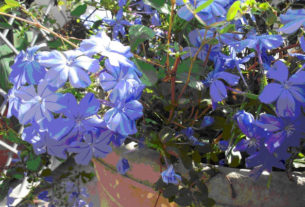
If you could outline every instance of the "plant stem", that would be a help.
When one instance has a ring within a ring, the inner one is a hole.
[[[1,12],[0,11],[0,15],[11,17],[23,22],[27,23],[33,26],[44,30],[59,38],[63,41],[64,41],[69,44],[75,48],[78,48],[78,46],[72,42],[65,38],[61,35],[42,25],[38,22],[37,21],[35,22],[27,20],[23,18],[18,17],[7,13]]]

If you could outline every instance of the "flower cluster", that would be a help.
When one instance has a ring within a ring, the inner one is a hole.
[[[113,141],[116,146],[120,146],[124,141],[126,136],[137,132],[135,121],[142,116],[142,105],[138,100],[144,87],[139,78],[140,74],[133,62],[128,58],[132,56],[128,48],[117,41],[112,41],[103,31],[96,35],[82,42],[79,48],[62,52],[58,50],[37,52],[40,46],[29,48],[26,52],[22,51],[16,58],[10,78],[14,86],[9,93],[9,116],[15,115],[21,124],[27,125],[22,135],[22,139],[32,144],[37,154],[47,153],[66,160],[68,153],[75,153],[74,157],[77,163],[85,165],[89,163],[92,157],[103,158],[113,150],[109,144]],[[90,77],[97,76],[99,72],[99,83],[105,92],[110,92],[109,100],[99,100],[94,93],[88,93],[78,102],[74,95],[70,93],[59,93],[60,89],[66,87],[68,81],[73,88],[86,88],[92,84]],[[105,68],[100,71],[100,60],[91,57],[98,53],[104,57]],[[99,113],[101,102],[111,108],[101,117]]]

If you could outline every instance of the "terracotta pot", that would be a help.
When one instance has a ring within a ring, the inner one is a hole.
[[[159,200],[158,197],[159,193],[153,189],[153,185],[160,177],[159,154],[152,150],[146,149],[129,153],[123,156],[129,161],[130,166],[130,170],[124,175],[119,174],[116,169],[116,165],[124,150],[124,148],[113,148],[113,152],[107,155],[107,157],[103,159],[93,159],[93,161],[98,181],[97,189],[100,195],[100,203],[102,207],[155,207],[176,207],[177,205],[173,202],[169,203],[167,199],[160,195]]]
[[[206,181],[209,192],[209,197],[215,200],[217,207],[223,206],[250,207],[261,207],[265,206],[272,207],[284,207],[289,206],[294,207],[304,206],[305,200],[305,173],[295,172],[293,174],[295,181],[288,180],[286,172],[272,172],[272,177],[268,188],[269,177],[268,173],[263,173],[257,181],[249,177],[250,170],[246,169],[239,169],[216,166],[218,173]],[[149,149],[145,149],[129,153],[123,156],[129,161],[131,168],[124,176],[117,173],[116,164],[125,149],[121,148],[113,148],[114,151],[104,159],[93,160],[98,181],[97,189],[100,195],[100,202],[102,207],[154,207],[158,194],[152,187],[152,184],[156,182],[160,177],[159,154],[155,151]],[[160,196],[159,200],[156,206],[161,207],[173,207],[178,205],[173,202],[170,204],[166,198]]]

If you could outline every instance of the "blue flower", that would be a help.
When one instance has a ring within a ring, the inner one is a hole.
[[[183,133],[185,136],[186,134],[186,136],[192,145],[199,145],[203,146],[205,144],[201,142],[197,139],[197,138],[192,135],[194,135],[194,131],[192,127],[188,127],[188,128],[182,130],[181,133]]]
[[[141,80],[139,78],[137,74],[137,70],[136,66],[132,67],[127,66],[123,65],[120,64],[120,67],[115,67],[110,64],[108,58],[105,62],[105,66],[106,70],[104,70],[101,72],[99,77],[100,81],[101,87],[106,91],[113,89],[118,90],[120,98],[121,97],[130,96],[128,95],[133,94],[136,98],[139,94],[137,93],[141,92],[144,87],[145,86],[141,84]]]
[[[132,25],[129,21],[122,19],[123,15],[123,9],[120,9],[117,14],[115,20],[111,19],[104,18],[103,21],[107,24],[111,26],[113,26],[113,31],[112,38],[116,40],[117,40],[118,35],[119,33],[124,37],[126,33],[125,30],[125,26],[130,26]]]
[[[59,88],[59,87],[63,86],[68,79],[73,87],[78,88],[83,88],[87,87],[92,83],[88,75],[88,72],[94,72],[98,71],[99,67],[99,61],[95,59],[90,58],[84,55],[81,51],[77,50],[71,50],[63,52],[55,51],[56,50],[49,52],[42,52],[38,53],[38,59],[40,64],[46,67],[50,68],[46,75],[46,78],[49,82],[51,86]]]
[[[182,181],[181,180],[181,176],[175,173],[174,168],[173,170],[173,165],[170,165],[167,170],[163,171],[161,174],[163,182],[167,184],[169,183],[178,184],[178,180]]]
[[[219,21],[218,17],[223,17],[226,15],[226,11],[227,12],[225,8],[228,4],[229,3],[225,0],[214,0],[209,6],[202,10],[197,13],[198,16],[204,21],[210,23],[212,23],[216,21]],[[183,6],[177,11],[178,16],[187,21],[189,21],[194,17],[192,12],[187,7],[187,6]],[[191,6],[188,6],[195,10],[196,9],[201,5],[207,2],[207,0],[199,0],[197,1],[191,0],[190,3]],[[185,4],[182,0],[178,0],[176,5],[183,5]]]
[[[253,167],[255,168],[251,171],[250,176],[256,179],[261,175],[264,170],[270,172],[272,171],[272,167],[276,167],[280,169],[285,169],[284,160],[278,159],[275,154],[271,154],[266,148],[263,148],[258,151],[247,158],[246,159],[246,166],[247,168],[251,168]]]
[[[65,108],[65,106],[57,102],[62,98],[62,94],[54,93],[54,89],[51,89],[48,85],[46,81],[41,81],[37,87],[37,93],[33,85],[27,86],[22,86],[16,95],[21,101],[18,115],[19,123],[26,124],[34,120],[38,122],[45,118],[49,121],[53,120],[53,116],[51,112],[57,112]]]
[[[256,50],[259,55],[260,56],[262,48],[269,49],[273,49],[278,47],[282,45],[283,43],[283,39],[281,35],[270,35],[266,34],[258,36],[254,33],[250,33],[246,39],[240,41],[229,43],[229,44],[233,46],[237,52],[239,52],[246,48],[251,48]]]
[[[48,195],[48,191],[41,191],[43,192],[39,193],[38,198],[45,201],[49,201],[49,199],[50,199]]]
[[[226,98],[227,96],[226,86],[224,84],[221,80],[221,79],[225,81],[230,85],[233,86],[237,85],[240,77],[227,72],[221,71],[221,67],[222,63],[220,60],[218,60],[215,67],[216,67],[213,71],[209,73],[207,78],[202,82],[208,87],[210,87],[210,96],[212,99],[213,105],[213,109],[215,109],[217,104],[217,102],[219,102]]]
[[[18,117],[18,112],[20,107],[20,103],[21,101],[19,97],[17,95],[18,91],[16,87],[14,86],[13,88],[9,90],[8,95],[8,101],[9,105],[8,106],[8,110],[7,117],[9,118],[14,115],[16,117]]]
[[[302,136],[302,123],[304,123],[304,116],[302,115],[295,117],[277,117],[272,115],[266,114],[262,114],[259,119],[255,124],[259,127],[263,128],[267,133],[268,131],[270,135],[266,138],[265,142],[265,146],[266,146],[270,153],[274,153],[277,150],[281,149],[287,152],[287,147],[295,146],[299,146],[300,140]]]
[[[130,166],[127,159],[123,158],[121,158],[117,163],[116,167],[118,172],[123,175],[127,173],[126,172],[130,169]]]
[[[214,118],[210,116],[204,116],[204,117],[200,126],[202,128],[204,128],[209,126],[213,124],[214,122]]]
[[[13,207],[13,205],[12,205],[14,202],[16,198],[15,197],[11,197],[10,194],[12,193],[13,189],[14,188],[9,188],[9,190],[7,196],[7,202],[6,203],[7,207]]]
[[[225,151],[228,149],[229,145],[228,141],[224,140],[220,140],[222,141],[219,141],[218,145],[219,145],[220,150]]]
[[[18,89],[21,85],[25,85],[27,83],[31,85],[37,85],[40,80],[44,78],[46,71],[46,70],[43,66],[38,63],[37,58],[35,54],[36,52],[41,46],[35,46],[30,48],[29,48],[25,51],[27,52],[22,51],[19,53],[15,59],[15,63],[11,66],[12,70],[12,71],[9,77],[9,79]]]
[[[294,32],[302,26],[302,25],[305,26],[305,9],[298,9],[294,10],[290,9],[284,14],[280,15],[280,21],[285,25],[278,30],[278,31],[290,34]]]
[[[52,122],[47,127],[51,136],[61,140],[63,138],[68,146],[71,142],[79,140],[86,131],[99,127],[102,122],[102,120],[97,114],[100,107],[100,103],[95,97],[93,93],[87,93],[83,99],[82,99],[78,105],[76,98],[72,94],[68,93],[61,101],[61,102],[66,104],[67,108],[66,110],[61,111],[67,118],[60,118],[56,119]]]
[[[204,36],[205,30],[200,30],[196,29],[196,30],[191,31],[188,36],[191,43],[191,44],[196,47],[187,47],[183,48],[183,51],[188,53],[183,55],[181,58],[184,59],[190,56],[193,57],[194,57],[197,51],[201,45]],[[202,48],[199,52],[197,56],[197,58],[203,61],[205,61],[210,46],[206,44]],[[221,50],[220,44],[216,44],[218,45],[213,45],[211,48],[209,59],[213,60],[218,54]],[[214,34],[210,31],[208,31],[207,36],[207,38],[212,38]]]
[[[120,96],[114,94],[113,92],[110,96],[110,100],[113,105],[113,108],[107,111],[104,116],[104,120],[106,123],[108,128],[113,131],[125,136],[131,134],[135,134],[137,131],[135,123],[135,120],[139,118],[143,115],[143,111],[142,113],[143,108],[142,104],[138,101],[133,99],[133,97],[128,97],[123,99],[122,100]]]
[[[76,153],[75,159],[76,163],[84,165],[87,165],[90,161],[91,160],[93,155],[97,158],[103,158],[109,153],[113,150],[112,149],[109,145],[111,141],[109,137],[110,136],[102,136],[105,134],[100,134],[98,130],[92,130],[90,131],[85,133],[81,141],[77,141],[72,143],[68,149],[69,152],[73,152]]]
[[[132,67],[133,66],[133,62],[132,61],[127,58],[129,58],[133,56],[131,52],[130,51],[130,47],[128,46],[124,46],[121,42],[117,41],[111,41],[111,40],[104,31],[102,31],[93,36],[90,37],[90,39],[87,39],[81,42],[80,46],[80,50],[85,54],[89,56],[91,56],[97,53],[99,53],[103,56],[104,56],[108,57],[109,61],[109,62],[112,66],[119,67],[119,63],[120,64]]]
[[[267,136],[267,132],[263,129],[255,125],[255,120],[252,114],[248,113],[243,110],[238,112],[237,112],[234,117],[240,129],[246,136],[246,138],[239,141],[234,149],[234,151],[245,151],[249,154],[253,154],[263,147],[265,139]]]
[[[275,101],[277,101],[276,109],[278,114],[281,116],[293,116],[297,115],[300,111],[300,104],[305,104],[305,93],[304,89],[305,81],[305,72],[303,71],[298,72],[293,75],[288,79],[288,70],[285,64],[281,61],[277,61],[272,68],[269,69],[268,73],[268,77],[275,80],[280,83],[271,83],[266,86],[263,91],[260,95],[259,98],[261,102],[269,104]]]
[[[305,51],[305,40],[304,36],[303,36],[299,38],[299,43],[304,53]],[[290,53],[291,56],[296,57],[301,60],[305,60],[305,55],[300,53]]]

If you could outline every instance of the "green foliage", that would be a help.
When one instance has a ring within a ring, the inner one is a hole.
[[[1,45],[0,48],[0,88],[1,88],[6,91],[8,91],[9,87],[9,83],[10,83],[8,79],[10,72],[11,72],[10,63],[12,63],[14,59],[14,54],[12,50],[6,45]]]
[[[196,8],[194,12],[197,13],[208,7],[208,6],[214,2],[214,0],[207,0],[207,1]]]
[[[142,43],[146,40],[152,39],[155,35],[155,33],[153,30],[146,26],[142,25],[134,25],[129,28],[129,38],[131,45],[131,50],[135,51],[138,45]]]
[[[82,5],[78,5],[75,9],[71,11],[71,15],[77,17],[79,17],[86,12],[87,8],[87,4],[80,4]]]
[[[146,62],[140,60],[134,59],[134,61],[138,68],[143,74],[143,77],[142,75],[141,80],[143,83],[144,84],[149,87],[153,86],[158,80],[158,73],[156,69],[150,64]]]
[[[170,6],[167,2],[166,0],[143,0],[144,3],[156,9],[160,12],[166,14],[170,14]]]
[[[235,1],[231,6],[227,13],[227,18],[226,16],[227,21],[231,21],[232,20],[236,17],[237,13],[237,12],[241,10],[240,5],[241,7],[241,1]]]

